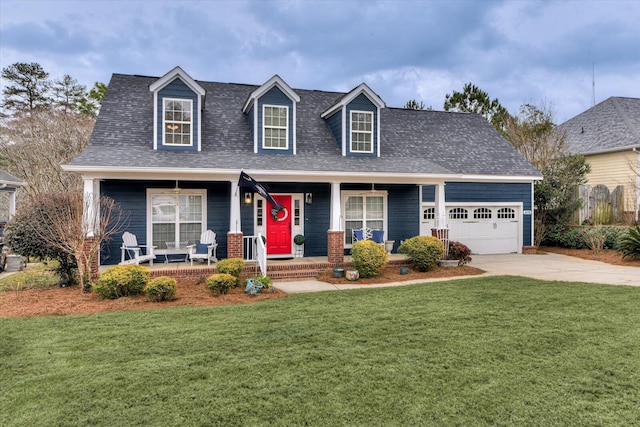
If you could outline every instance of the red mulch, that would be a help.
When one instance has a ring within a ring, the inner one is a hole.
[[[274,289],[273,292],[265,292],[255,296],[247,295],[242,288],[234,288],[226,295],[214,296],[204,283],[198,284],[196,280],[190,281],[185,280],[178,283],[175,300],[162,302],[148,302],[145,295],[119,298],[114,300],[102,299],[95,292],[89,293],[82,293],[79,287],[40,289],[32,290],[10,291],[0,294],[0,316],[13,317],[27,317],[45,315],[67,315],[86,314],[124,310],[133,310],[162,308],[180,306],[203,306],[224,305],[248,303],[270,299],[285,297],[286,293]]]

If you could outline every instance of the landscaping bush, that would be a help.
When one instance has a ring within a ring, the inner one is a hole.
[[[458,265],[463,265],[472,261],[470,248],[463,244],[459,242],[455,241],[449,241],[449,251],[447,259],[459,261]]]
[[[131,264],[129,265],[121,265],[113,267],[100,275],[98,283],[93,285],[94,290],[100,295],[105,298],[112,299],[116,299],[123,296],[137,295],[142,293],[146,284],[150,281],[150,273],[147,267]]]
[[[153,302],[170,301],[175,298],[177,283],[175,279],[167,276],[162,276],[154,279],[145,286],[144,291],[146,292],[148,300]]]
[[[224,273],[232,275],[236,278],[236,282],[235,286],[240,286],[241,282],[241,274],[244,268],[244,261],[240,258],[230,258],[222,260],[217,263],[216,268],[217,273]]]
[[[637,226],[628,228],[626,232],[621,236],[618,242],[617,249],[618,251],[622,252],[623,258],[640,259],[640,225],[635,225]]]
[[[381,274],[382,269],[386,264],[388,260],[388,256],[383,246],[371,240],[361,240],[355,243],[354,243],[351,249],[352,261],[352,266],[358,270],[360,277],[365,278],[377,276]]]
[[[442,242],[435,237],[429,236],[418,236],[405,240],[398,249],[400,253],[406,254],[411,261],[414,269],[423,272],[432,269],[444,255],[444,246]]]
[[[236,277],[230,274],[226,273],[219,273],[211,275],[207,280],[206,283],[211,292],[216,296],[227,294],[229,290],[235,287],[237,281]]]
[[[604,247],[605,242],[606,234],[604,229],[599,227],[595,227],[586,230],[583,236],[586,243],[589,248],[593,251],[594,255],[597,255]]]
[[[624,232],[623,228],[614,226],[606,227],[566,227],[559,225],[553,225],[548,228],[548,232],[544,242],[545,245],[550,246],[562,247],[572,249],[592,249],[589,241],[593,236],[589,236],[590,230],[597,229],[604,233],[604,242],[602,248],[607,249],[615,249],[617,246],[617,241]]]

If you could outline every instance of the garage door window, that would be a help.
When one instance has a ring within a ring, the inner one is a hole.
[[[474,210],[474,214],[473,215],[474,219],[491,219],[492,217],[492,213],[491,209],[485,208],[479,208]]]
[[[498,219],[515,219],[515,210],[510,208],[502,208],[498,210],[497,215]]]
[[[449,211],[449,219],[467,219],[468,217],[468,212],[466,209],[462,208],[454,208]]]
[[[423,210],[423,219],[426,220],[434,220],[435,218],[435,208],[428,208]]]

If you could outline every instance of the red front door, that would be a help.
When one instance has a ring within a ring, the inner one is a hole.
[[[276,219],[272,217],[271,212],[272,206],[267,202],[268,207],[266,218],[267,216],[266,227],[267,225],[266,236],[266,247],[268,255],[290,255],[292,251],[291,221],[292,217],[291,213],[292,201],[292,196],[273,196],[276,201],[285,207],[279,212]]]

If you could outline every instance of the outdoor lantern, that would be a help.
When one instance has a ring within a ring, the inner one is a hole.
[[[251,204],[252,202],[252,193],[246,191],[244,199],[245,204]]]
[[[305,196],[305,201],[308,205],[312,204],[312,193],[306,193]]]

